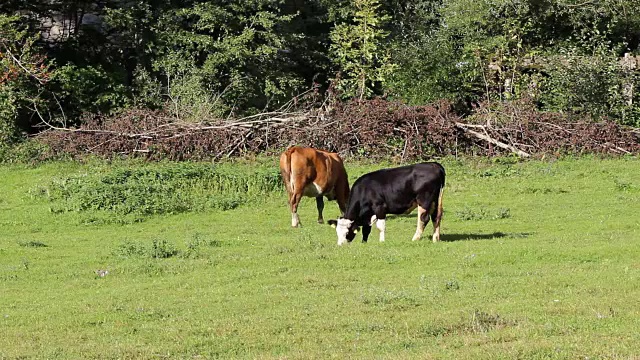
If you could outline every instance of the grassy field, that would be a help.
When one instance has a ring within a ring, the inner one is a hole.
[[[410,242],[416,223],[415,215],[391,218],[387,223],[387,241],[379,244],[375,228],[369,243],[337,247],[333,228],[315,223],[315,201],[305,198],[301,206],[302,229],[291,229],[285,194],[267,187],[253,191],[238,187],[230,200],[210,202],[211,194],[197,195],[198,179],[166,185],[154,174],[157,186],[135,190],[140,200],[171,198],[171,202],[138,214],[116,204],[93,214],[75,196],[87,189],[67,186],[77,180],[114,172],[113,165],[60,163],[37,166],[0,166],[0,358],[278,358],[563,359],[640,358],[640,162],[633,158],[610,160],[583,158],[519,163],[443,159],[447,171],[441,244],[430,242],[431,223],[420,242]],[[244,163],[227,165],[225,173],[249,174],[259,167],[271,180],[277,160],[269,159],[258,164]],[[351,183],[359,175],[381,166],[347,163]],[[175,195],[185,188],[194,193],[184,205],[161,211],[184,199]],[[325,219],[339,215],[335,202],[326,203]],[[66,185],[68,200],[62,198],[60,183]],[[128,188],[118,193],[126,204]],[[105,192],[92,194],[94,204]],[[215,191],[214,178],[207,189]]]

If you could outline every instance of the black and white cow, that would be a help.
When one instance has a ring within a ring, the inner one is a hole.
[[[442,165],[436,162],[428,162],[394,168],[378,170],[364,175],[357,179],[352,187],[344,216],[336,220],[330,220],[328,223],[336,228],[339,245],[352,241],[361,226],[362,228],[363,243],[367,241],[374,221],[380,232],[380,241],[385,241],[385,220],[387,214],[407,214],[418,207],[418,220],[417,227],[413,240],[418,240],[421,236],[430,216],[434,225],[433,241],[437,242],[440,238],[440,224],[442,216],[442,196],[445,183],[445,171]]]

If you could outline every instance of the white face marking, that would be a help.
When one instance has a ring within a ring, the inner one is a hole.
[[[352,220],[344,219],[338,219],[337,222],[336,231],[338,239],[337,245],[341,245],[347,242],[347,238],[346,237],[350,227],[351,226],[353,222]]]
[[[384,242],[385,241],[385,237],[386,221],[383,219],[378,219],[376,225],[377,228],[380,232],[380,236],[379,238],[380,242]]]

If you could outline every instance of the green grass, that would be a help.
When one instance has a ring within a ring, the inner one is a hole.
[[[445,159],[447,173],[441,243],[432,244],[430,223],[422,241],[410,242],[416,223],[415,215],[389,218],[386,243],[378,243],[375,228],[369,243],[337,247],[333,228],[316,224],[315,201],[305,197],[299,211],[304,228],[292,230],[284,192],[278,191],[248,198],[247,202],[229,211],[197,206],[184,213],[154,215],[141,213],[143,222],[87,223],[87,212],[79,209],[58,212],[63,200],[42,195],[54,182],[87,174],[97,180],[128,166],[162,169],[173,165],[128,165],[56,163],[34,167],[0,166],[0,358],[355,358],[528,359],[627,358],[640,356],[640,306],[640,165],[634,158],[611,160],[586,158],[518,163]],[[275,158],[259,164],[228,164],[231,173],[247,174],[257,167],[277,167]],[[347,163],[351,183],[361,174],[380,166]],[[325,207],[325,219],[339,215],[334,201]]]

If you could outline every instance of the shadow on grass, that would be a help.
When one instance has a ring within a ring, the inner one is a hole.
[[[400,218],[411,218],[417,220],[417,211],[413,211],[412,213],[406,214],[387,214],[387,219]]]
[[[513,233],[493,232],[495,233],[483,234],[464,233],[458,234],[441,234],[441,241],[450,242],[456,241],[473,240],[485,240],[501,238],[524,238],[529,237],[532,233]]]

